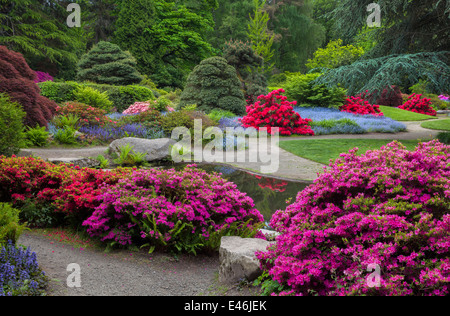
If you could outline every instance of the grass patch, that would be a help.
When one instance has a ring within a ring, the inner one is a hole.
[[[433,119],[437,119],[437,117],[421,114],[408,111],[393,107],[384,106],[380,106],[380,110],[384,113],[385,116],[397,121],[421,121]]]
[[[313,161],[328,165],[331,159],[337,159],[341,153],[346,153],[357,146],[361,155],[365,153],[369,150],[374,150],[379,149],[383,146],[393,141],[394,140],[376,139],[307,139],[303,140],[292,140],[280,141],[279,146],[283,149],[293,154]],[[417,145],[420,141],[418,140],[402,140],[401,143],[409,150],[414,150]]]
[[[437,130],[450,131],[450,119],[444,119],[442,120],[426,122],[425,122],[420,125],[424,128],[435,130]]]

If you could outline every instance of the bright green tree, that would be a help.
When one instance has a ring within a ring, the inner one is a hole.
[[[320,48],[314,53],[314,57],[308,60],[308,62],[306,65],[309,69],[320,68],[327,68],[331,69],[350,64],[355,61],[364,54],[364,50],[360,47],[356,47],[352,45],[342,45],[342,39],[337,39],[339,40],[329,42],[326,48]]]

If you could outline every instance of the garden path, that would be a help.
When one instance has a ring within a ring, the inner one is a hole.
[[[275,150],[279,150],[279,166],[277,171],[269,173],[271,177],[287,179],[311,181],[316,179],[319,173],[323,172],[324,165],[295,155],[280,148],[276,145],[272,144],[268,152],[269,156]],[[375,133],[351,135],[328,135],[314,136],[314,138],[321,139],[383,139],[410,140],[420,139],[425,141],[433,139],[440,131],[421,128],[422,121],[415,122],[403,122],[407,127],[407,132],[403,132],[394,134],[380,133]],[[68,148],[60,148],[55,149],[39,148],[28,149],[32,154],[43,159],[70,158],[78,158],[95,157],[105,154],[107,147],[91,147],[78,149]],[[245,162],[227,162],[228,165],[256,173],[261,174],[262,166],[268,166],[270,163],[256,162],[250,162],[248,158]],[[281,140],[295,140],[308,139],[311,137],[285,137],[279,139]],[[251,151],[246,150],[246,157],[250,157]],[[446,115],[438,118],[443,119],[447,118]],[[253,154],[259,155],[259,153],[254,152]]]

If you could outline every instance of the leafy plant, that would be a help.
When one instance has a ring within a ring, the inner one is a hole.
[[[322,68],[328,68],[330,69],[337,68],[344,65],[349,65],[355,61],[364,54],[364,49],[360,47],[356,47],[352,45],[343,45],[343,41],[340,39],[334,41],[330,41],[325,48],[319,48],[314,54],[313,59],[309,59],[306,65],[309,69]]]
[[[17,202],[16,206],[20,211],[20,218],[23,222],[27,222],[28,227],[43,228],[54,227],[58,223],[57,214],[53,206],[49,203],[45,203],[39,202],[33,199],[27,199],[22,202]]]
[[[4,203],[0,203],[0,247],[5,244],[9,241],[16,243],[22,233],[26,228],[26,224],[20,224],[19,215],[20,211],[14,208],[9,204]]]
[[[126,144],[126,145],[119,147],[119,154],[118,158],[113,161],[116,163],[122,166],[139,166],[145,164],[146,161],[145,158],[147,154],[145,152],[141,153],[142,152],[136,152],[133,150],[134,146],[129,145],[131,144]]]
[[[46,145],[48,141],[48,138],[50,133],[48,132],[47,131],[45,126],[40,127],[38,124],[37,126],[33,128],[29,127],[26,128],[25,133],[25,137],[28,144],[32,146],[42,147]]]
[[[74,129],[78,129],[79,127],[80,122],[80,118],[77,114],[69,113],[66,115],[57,115],[52,121],[52,122],[55,126],[59,128],[63,128],[66,126],[68,126]]]
[[[108,168],[110,163],[109,160],[102,155],[98,155],[96,159],[100,164],[99,167],[100,169],[104,169]]]
[[[17,154],[24,143],[25,139],[23,120],[25,118],[26,114],[18,103],[12,102],[9,96],[4,93],[0,93],[0,155],[8,155]]]
[[[104,110],[108,113],[112,108],[113,102],[110,101],[107,92],[101,92],[93,88],[83,86],[74,92],[74,97],[76,101]]]
[[[65,126],[64,128],[60,129],[58,129],[56,134],[54,136],[55,140],[56,140],[62,144],[73,145],[77,144],[77,140],[75,135],[77,131],[73,128],[69,126]]]
[[[437,135],[437,139],[442,143],[445,144],[450,144],[450,132],[442,132]]]

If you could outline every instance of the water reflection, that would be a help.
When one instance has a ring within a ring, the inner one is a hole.
[[[285,209],[289,201],[294,201],[298,193],[311,184],[307,182],[299,182],[279,179],[262,176],[238,169],[222,165],[202,164],[198,164],[198,168],[205,170],[207,172],[217,172],[222,174],[222,177],[236,184],[239,190],[246,193],[254,200],[256,208],[263,214],[265,221],[269,221],[273,213],[280,209]],[[177,168],[181,168],[184,166],[177,166]]]

